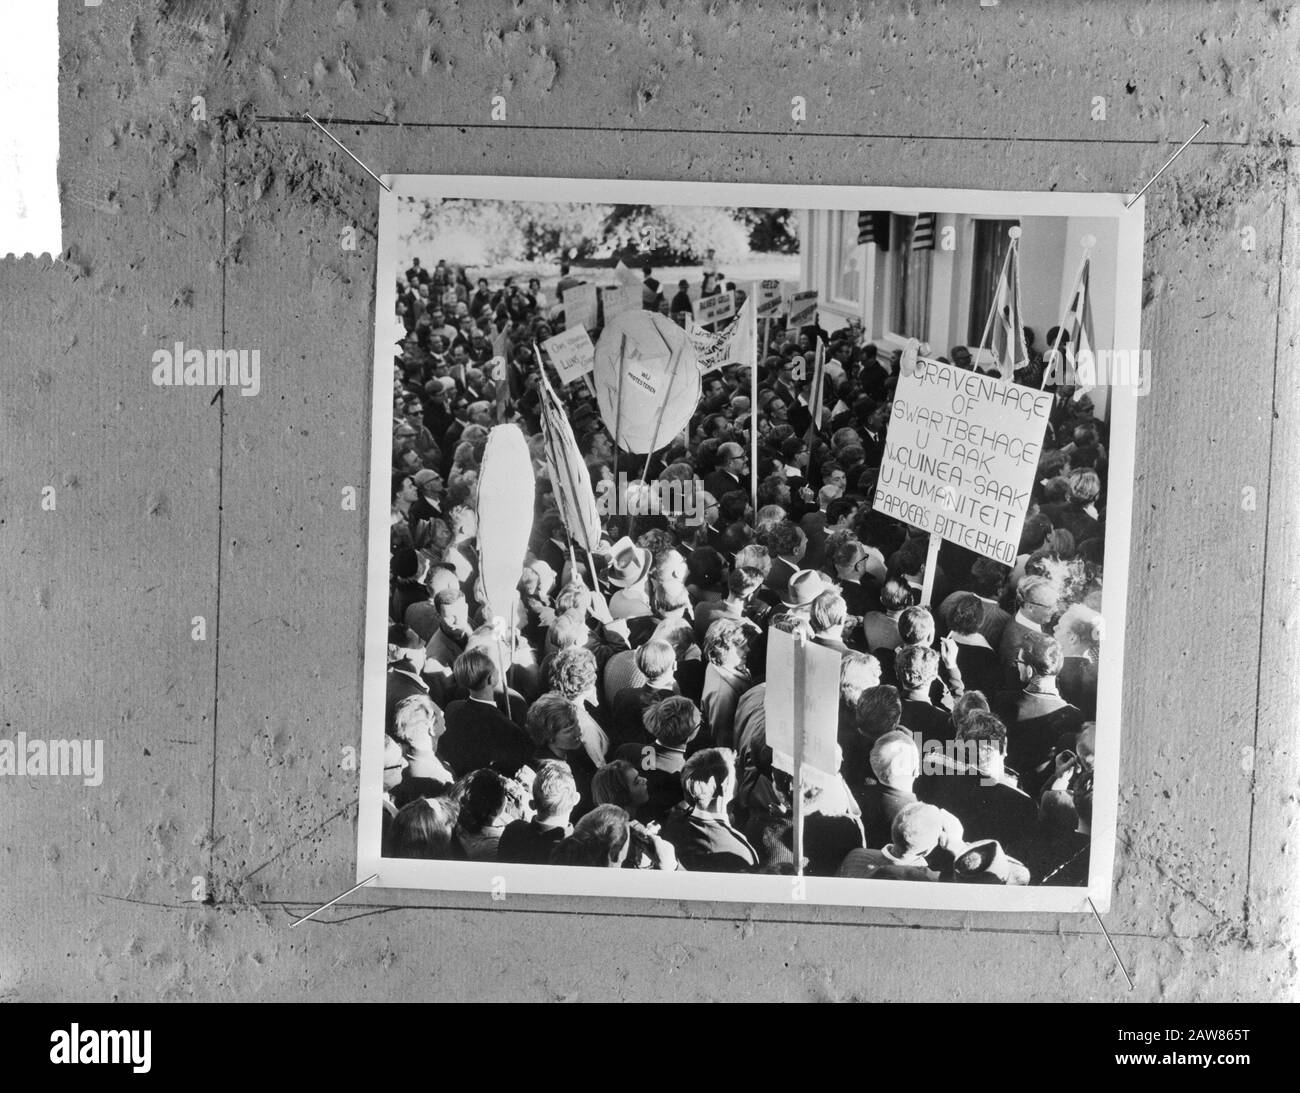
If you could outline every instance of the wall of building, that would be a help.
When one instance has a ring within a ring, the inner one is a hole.
[[[474,5],[415,0],[61,2],[63,257],[0,260],[0,400],[6,625],[0,631],[5,734],[102,736],[108,769],[101,787],[8,778],[0,789],[0,997],[30,999],[699,999],[1184,1000],[1295,997],[1297,908],[1296,582],[1300,396],[1292,383],[1296,314],[1296,14],[1285,6],[1160,0],[1141,6],[896,2],[854,6],[619,3]],[[1131,992],[1091,916],[947,913],[360,892],[297,931],[287,924],[353,884],[356,776],[341,759],[359,734],[376,184],[299,115],[308,109],[377,171],[1123,191],[1138,189],[1205,118],[1211,126],[1148,193],[1143,338],[1154,354],[1154,385],[1140,408],[1115,900],[1107,925],[1136,985]],[[149,384],[151,352],[176,341],[261,349],[263,393],[247,399]],[[206,96],[208,122],[192,121],[192,96]],[[340,231],[357,226],[359,249],[341,250]],[[56,511],[39,507],[46,485],[58,490]],[[348,486],[360,491],[356,512],[339,505]]]

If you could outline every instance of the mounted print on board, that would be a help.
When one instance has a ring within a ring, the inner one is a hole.
[[[1104,911],[1110,902],[1122,728],[1120,720],[1137,400],[1150,384],[1139,335],[1143,208],[1120,195],[392,175],[381,199],[358,872],[383,887],[724,901],[1026,911]]]

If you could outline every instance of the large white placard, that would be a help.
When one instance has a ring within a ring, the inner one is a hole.
[[[910,367],[905,359],[895,393],[873,507],[895,518],[1005,564],[1014,564],[1053,396],[1046,392],[920,357]]]

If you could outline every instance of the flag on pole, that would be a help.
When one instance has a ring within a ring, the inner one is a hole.
[[[991,325],[991,341],[989,347],[997,363],[1001,378],[1010,381],[1016,371],[1029,365],[1029,355],[1023,327],[1018,254],[1019,228],[1013,226],[1010,246],[994,296],[992,309],[986,329],[986,335]]]
[[[881,251],[888,251],[890,234],[890,214],[886,212],[875,212],[867,211],[858,213],[858,244],[875,243]]]
[[[809,397],[809,408],[812,420],[812,430],[820,430],[823,414],[825,363],[825,345],[819,340],[816,347]]]
[[[735,317],[725,324],[721,330],[714,332],[707,331],[693,321],[688,321],[687,335],[695,350],[700,372],[704,374],[732,363],[751,364],[754,359],[756,342],[754,315],[755,307],[754,295],[750,294]]]
[[[1079,398],[1094,386],[1096,381],[1093,322],[1090,297],[1090,258],[1085,258],[1077,285],[1061,327],[1066,338],[1065,355],[1067,366],[1065,381],[1076,384],[1075,399]]]
[[[932,213],[920,213],[916,219],[913,231],[911,249],[915,251],[922,250],[933,250],[935,246],[935,237],[936,215]]]
[[[563,523],[572,542],[585,551],[594,552],[599,544],[601,533],[599,514],[587,466],[580,452],[565,410],[540,367],[539,357],[540,384],[539,388],[542,431],[546,457],[550,472],[553,491]]]

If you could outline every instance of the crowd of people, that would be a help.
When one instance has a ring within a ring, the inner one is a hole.
[[[1086,395],[1059,387],[1014,567],[942,544],[929,604],[921,604],[928,536],[871,509],[897,371],[857,327],[786,329],[780,319],[762,323],[758,404],[752,406],[750,366],[733,363],[702,377],[702,399],[687,431],[653,456],[617,454],[590,392],[579,382],[559,390],[593,482],[679,480],[700,492],[689,511],[605,517],[601,549],[590,556],[570,543],[545,464],[535,347],[563,329],[562,294],[583,281],[566,266],[549,295],[539,279],[495,283],[440,260],[429,269],[416,258],[398,281],[398,315],[407,331],[395,358],[390,583],[382,851],[392,857],[720,872],[786,873],[939,882],[1077,885],[1087,884],[1106,494],[1107,428]],[[774,627],[835,651],[841,656],[837,735],[840,766],[796,787],[765,741],[767,635]],[[511,421],[528,435],[537,479],[534,531],[511,618],[486,611],[478,565],[477,475],[490,428]],[[644,269],[643,305],[685,322],[694,306],[685,281],[665,293]],[[824,352],[824,420],[813,425],[809,379],[817,342]],[[794,794],[802,794],[803,862],[795,863]],[[1032,361],[1020,380],[1041,381],[1043,364],[1030,335]],[[719,272],[706,272],[705,291],[734,289]],[[971,353],[958,346],[943,360],[971,369]],[[757,466],[748,457],[752,429],[759,435]]]

